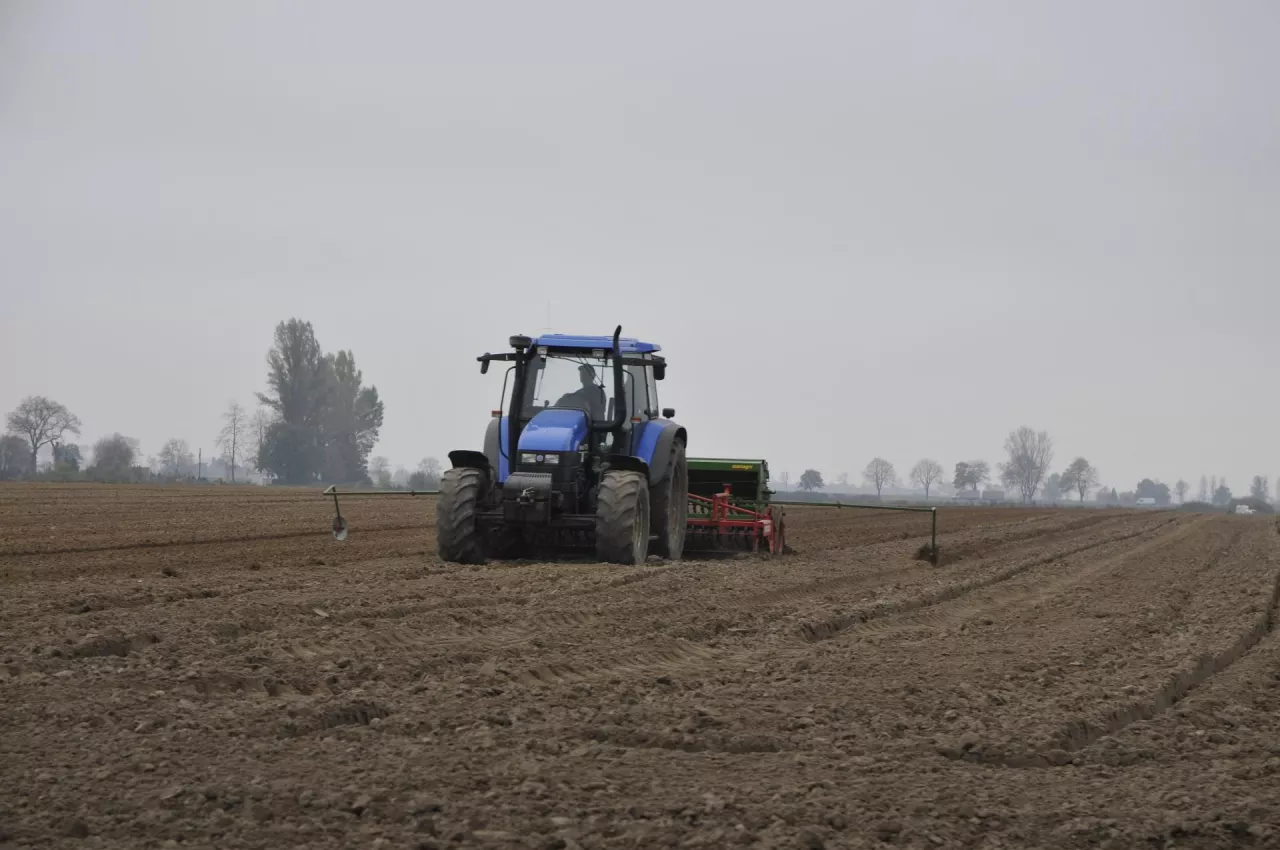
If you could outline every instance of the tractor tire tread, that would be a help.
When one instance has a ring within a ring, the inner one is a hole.
[[[464,467],[447,470],[441,478],[436,505],[437,550],[441,559],[447,562],[470,564],[481,564],[485,562],[483,542],[479,531],[476,526],[476,513],[482,494],[485,478],[484,471],[474,468]]]
[[[673,445],[667,476],[651,493],[651,529],[655,537],[653,544],[653,553],[667,560],[679,561],[683,553],[687,519],[682,511],[679,528],[670,528],[671,499],[679,499],[686,503],[688,498],[688,476],[685,444],[677,440]]]
[[[596,520],[596,547],[598,557],[604,562],[628,565],[643,563],[648,550],[649,524],[648,511],[649,501],[647,477],[642,473],[633,471],[609,470],[602,476],[597,503]],[[636,523],[644,523],[642,552],[637,553],[634,544]]]

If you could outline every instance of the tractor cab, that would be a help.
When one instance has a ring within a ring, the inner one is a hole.
[[[616,341],[608,337],[549,334],[534,338],[515,336],[510,340],[514,353],[479,357],[483,373],[493,361],[510,362],[503,380],[502,402],[486,435],[485,454],[501,484],[514,472],[545,471],[548,465],[562,472],[571,466],[591,480],[598,477],[609,455],[635,456],[650,422],[674,417],[674,410],[659,408],[657,382],[665,376],[665,363],[656,344],[619,337]],[[507,450],[514,440],[515,455]]]
[[[571,337],[563,335],[544,335],[531,341],[531,356],[524,362],[523,389],[519,414],[522,429],[547,410],[582,411],[589,432],[597,435],[593,446],[606,453],[614,448],[614,439],[621,431],[619,447],[633,448],[634,439],[646,423],[660,416],[656,383],[666,364],[657,353],[659,346],[634,340],[620,339],[621,384],[617,387],[611,339],[604,337]],[[611,426],[615,419],[621,420],[617,428]]]

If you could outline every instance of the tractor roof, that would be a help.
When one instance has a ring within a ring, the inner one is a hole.
[[[534,345],[551,348],[588,350],[599,349],[612,350],[612,336],[591,336],[556,334],[545,334],[535,338]],[[661,347],[656,344],[637,340],[633,338],[620,338],[620,348],[623,353],[648,353],[660,351]]]

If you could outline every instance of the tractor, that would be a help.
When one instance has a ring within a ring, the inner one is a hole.
[[[509,337],[510,351],[478,356],[482,375],[495,363],[507,364],[503,385],[503,409],[493,411],[481,450],[454,450],[448,455],[451,466],[442,476],[436,503],[437,547],[443,561],[479,564],[489,558],[519,558],[541,549],[592,549],[601,561],[625,565],[642,564],[651,554],[673,561],[681,557],[686,536],[689,488],[686,430],[673,421],[675,410],[659,407],[657,385],[665,376],[666,363],[657,344],[622,337],[620,325],[611,337],[555,334]]]

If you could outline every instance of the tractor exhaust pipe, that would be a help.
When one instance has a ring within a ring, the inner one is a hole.
[[[615,432],[615,441],[620,439],[620,430],[629,414],[625,406],[624,368],[620,348],[620,337],[622,329],[619,324],[615,330],[612,340],[612,354],[613,360],[612,367],[614,386],[614,415],[610,421],[598,424],[594,423],[589,424],[592,430],[598,432]]]

